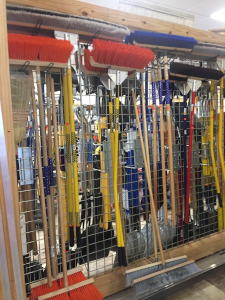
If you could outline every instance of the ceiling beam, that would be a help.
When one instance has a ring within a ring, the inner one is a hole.
[[[198,29],[174,23],[148,17],[133,14],[121,11],[99,6],[75,0],[35,0],[37,1],[29,0],[12,0],[7,2],[7,4],[11,3],[33,7],[75,15],[84,16],[98,19],[115,23],[124,25],[135,29],[151,31],[184,36],[189,37],[193,37],[199,42],[203,42],[212,44],[225,45],[225,36],[212,32]]]

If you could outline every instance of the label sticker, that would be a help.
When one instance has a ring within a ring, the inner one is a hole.
[[[40,74],[36,74],[36,82],[39,83],[40,83]]]
[[[76,145],[73,145],[73,151],[77,150],[76,149]]]
[[[55,251],[54,246],[51,246],[51,257],[55,257]]]

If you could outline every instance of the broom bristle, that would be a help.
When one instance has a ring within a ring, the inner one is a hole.
[[[76,299],[83,300],[87,300],[85,299],[94,300],[102,300],[103,298],[103,297],[96,287],[92,283],[74,290],[70,291],[70,299],[73,300],[78,300]]]
[[[51,292],[56,291],[59,289],[59,285],[58,285],[57,281],[52,281],[52,287],[50,288],[49,289],[48,284],[46,284],[33,288],[30,294],[29,299],[30,300],[36,299],[40,296],[47,294]]]
[[[85,49],[84,52],[84,58],[85,68],[90,71],[98,73],[104,73],[108,70],[107,69],[95,67],[92,67],[90,63],[89,59],[91,55],[91,53],[89,49]]]
[[[93,57],[94,61],[100,64],[105,64],[110,66],[114,66],[125,67],[135,69],[144,69],[148,64],[154,60],[154,53],[149,49],[143,48],[136,46],[124,44],[116,43],[118,42],[107,41],[95,39],[93,42],[93,50],[91,51],[85,48],[85,65],[86,69],[91,71],[102,72],[106,71],[106,69],[94,68],[90,65],[89,58],[91,56]]]
[[[118,42],[107,41],[95,39],[93,42],[93,50],[91,54],[96,62],[109,65],[116,66],[126,67],[136,69],[142,69],[146,67],[149,63],[153,61],[155,57],[153,52],[149,49],[143,48],[136,46],[124,44],[116,43]]]
[[[14,34],[9,33],[8,36],[8,41],[9,57],[10,59],[27,60],[35,61],[39,58],[40,62],[41,61],[60,63],[67,63],[73,49],[73,45],[69,41],[63,40],[59,40],[52,38],[36,36],[33,36]]]
[[[92,283],[87,285],[73,290],[69,292],[69,299],[72,300],[87,300],[85,299],[94,300],[101,300],[104,298],[103,297],[96,287]],[[84,274],[80,271],[81,272],[77,272],[68,276],[68,286],[74,285],[75,284],[86,280],[86,278]],[[64,283],[63,279],[59,279],[58,284],[59,282],[59,287],[62,288],[64,287]]]

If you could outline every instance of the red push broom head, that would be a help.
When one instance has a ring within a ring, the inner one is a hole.
[[[105,64],[114,66],[118,66],[136,69],[144,69],[148,64],[154,60],[154,53],[149,49],[143,48],[136,46],[118,43],[118,42],[107,41],[96,39],[93,42],[93,51],[90,53],[95,61],[101,64]]]
[[[60,63],[67,63],[73,49],[73,45],[69,41],[65,40],[58,40],[53,38],[37,36],[33,36],[14,34],[9,33],[8,36],[8,41],[9,57],[10,59],[27,60],[35,61],[39,59],[40,61]]]
[[[29,300],[35,300],[39,297],[52,292],[55,291],[57,291],[59,289],[59,285],[58,285],[57,281],[52,281],[52,287],[50,288],[49,289],[48,284],[44,284],[34,288],[33,287],[29,297]]]

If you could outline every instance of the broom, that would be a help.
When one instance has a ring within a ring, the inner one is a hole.
[[[224,162],[222,141],[222,136],[223,118],[223,93],[224,81],[224,77],[222,77],[220,81],[220,107],[219,124],[219,152],[220,160],[222,171],[224,181],[225,183],[225,169]],[[223,196],[223,205],[224,203],[224,194]],[[222,222],[224,221],[224,216],[222,216],[223,221]],[[225,225],[225,224],[223,224],[223,228]],[[223,214],[222,210],[221,213]],[[221,209],[221,207],[218,208]]]
[[[173,167],[172,139],[171,126],[170,106],[169,91],[168,60],[167,56],[167,52],[165,49],[169,50],[187,51],[191,51],[193,47],[197,44],[197,41],[193,38],[167,34],[151,32],[140,31],[136,31],[130,34],[126,39],[128,43],[129,42],[146,48],[157,49],[164,49],[164,75],[166,86],[166,110],[168,129],[169,160],[170,176],[171,186],[171,194],[172,210],[173,224],[176,225],[175,196],[174,178]]]
[[[69,241],[70,247],[74,247],[74,237],[73,216],[73,201],[72,184],[72,180],[71,159],[70,138],[70,128],[69,111],[68,90],[68,84],[67,79],[66,70],[64,70],[63,79],[63,83],[64,101],[64,105],[65,125],[66,145],[67,157],[67,189],[68,201],[69,221]]]
[[[50,256],[49,251],[48,232],[48,228],[46,215],[45,198],[43,182],[42,166],[41,157],[41,151],[38,131],[37,112],[35,96],[34,88],[34,84],[33,82],[32,91],[32,96],[33,114],[35,122],[36,142],[37,161],[38,167],[39,180],[40,190],[40,197],[42,213],[43,225],[44,240],[45,248],[46,261],[47,277],[48,278],[47,282],[43,285],[41,291],[40,288],[35,288],[31,290],[30,300],[32,297],[40,294],[40,292],[47,293],[57,290],[59,288],[57,282],[53,281],[53,283],[52,284],[51,271]]]
[[[46,75],[46,79],[47,97],[47,107],[48,127],[48,156],[49,174],[50,184],[49,182],[50,189],[50,193],[52,209],[52,216],[53,228],[55,228],[55,212],[54,193],[53,173],[52,154],[52,142],[51,125],[51,115],[50,88],[50,75],[48,72]],[[56,250],[56,233],[54,229],[54,246]],[[58,268],[56,271],[56,275],[58,272]]]
[[[96,68],[105,69],[110,67],[111,69],[123,71],[132,71],[137,70],[140,72],[144,72],[144,67],[150,63],[154,58],[154,54],[151,50],[147,49],[143,49],[140,47],[136,47],[131,45],[121,44],[114,42],[99,40],[95,39],[93,42],[93,49],[83,58],[89,63],[85,64],[88,68],[95,67],[96,72]],[[124,244],[118,199],[117,190],[117,175],[118,153],[118,140],[119,118],[119,86],[116,89],[115,120],[115,126],[114,149],[114,162],[113,181],[115,204],[116,217],[117,235],[118,255],[119,261],[119,265],[127,265],[125,254]]]
[[[76,299],[76,295],[77,297],[81,291],[77,284],[78,283],[85,280],[86,286],[85,284],[82,288],[83,297],[91,299],[101,300],[102,296],[97,289],[91,282],[91,280],[87,281],[80,268],[76,268],[74,272],[67,277],[67,270],[66,255],[65,242],[64,235],[65,237],[64,227],[63,220],[64,222],[63,211],[63,207],[61,186],[60,169],[60,164],[59,157],[60,156],[56,155],[56,172],[57,176],[58,198],[59,212],[60,224],[61,246],[62,256],[63,276],[63,280],[59,278],[60,297],[54,299]],[[52,108],[52,115],[54,131],[55,151],[57,153],[59,153],[58,137],[57,130],[56,111],[54,89],[54,81],[55,80],[51,79],[51,86]],[[70,287],[70,298],[68,296],[65,291],[68,291],[68,284]],[[66,289],[62,290],[64,286]]]
[[[167,206],[167,198],[166,181],[166,177],[165,160],[165,156],[164,137],[164,125],[163,114],[164,108],[163,110],[162,91],[162,81],[161,64],[161,60],[159,52],[158,54],[158,75],[159,95],[159,101],[160,119],[160,123],[161,149],[161,157],[162,173],[163,193],[164,214],[164,221],[165,225],[168,225]]]
[[[180,278],[184,278],[190,275],[199,271],[199,267],[192,261],[180,263],[187,257],[180,257],[167,261],[167,266],[164,257],[159,231],[154,205],[153,195],[152,194],[151,179],[150,170],[148,166],[145,152],[143,140],[141,132],[140,122],[137,109],[136,100],[133,90],[133,98],[136,115],[139,131],[140,140],[142,149],[145,167],[147,171],[147,180],[149,189],[150,199],[153,208],[152,212],[153,216],[153,222],[155,222],[155,227],[157,235],[160,252],[162,260],[162,263],[157,263],[150,265],[146,267],[141,267],[133,272],[132,271],[128,274],[129,278],[129,284],[131,281],[131,286],[134,286],[136,295],[142,294],[146,292],[152,291],[172,282],[176,281]],[[146,116],[143,115],[144,124],[146,122]],[[147,272],[148,275],[141,277]],[[138,279],[133,280],[134,276]],[[160,265],[163,270],[160,271]],[[166,266],[169,269],[165,269]],[[127,282],[128,284],[128,277]]]
[[[220,187],[217,172],[216,166],[214,153],[214,149],[213,144],[214,144],[213,139],[213,123],[214,119],[213,104],[214,86],[213,82],[211,80],[211,95],[210,112],[210,149],[211,157],[212,161],[213,173],[215,180],[216,187],[219,204],[220,208],[224,207],[223,206],[222,197],[221,198]],[[222,148],[221,149],[222,151]]]
[[[75,204],[75,211],[76,227],[76,231],[77,247],[80,248],[81,246],[81,241],[80,222],[79,201],[79,194],[78,181],[77,160],[76,145],[75,128],[73,110],[73,94],[71,66],[69,62],[69,66],[67,70],[67,79],[68,87],[69,105],[70,121],[71,135],[72,155],[73,164],[74,184]]]
[[[151,74],[152,84],[152,99],[153,103],[152,107],[153,121],[153,174],[154,180],[153,178],[154,186],[154,200],[156,212],[156,214],[158,210],[157,193],[157,150],[157,118],[156,97],[155,80],[156,82],[154,66],[152,66]],[[146,156],[147,154],[149,152],[146,152]]]

